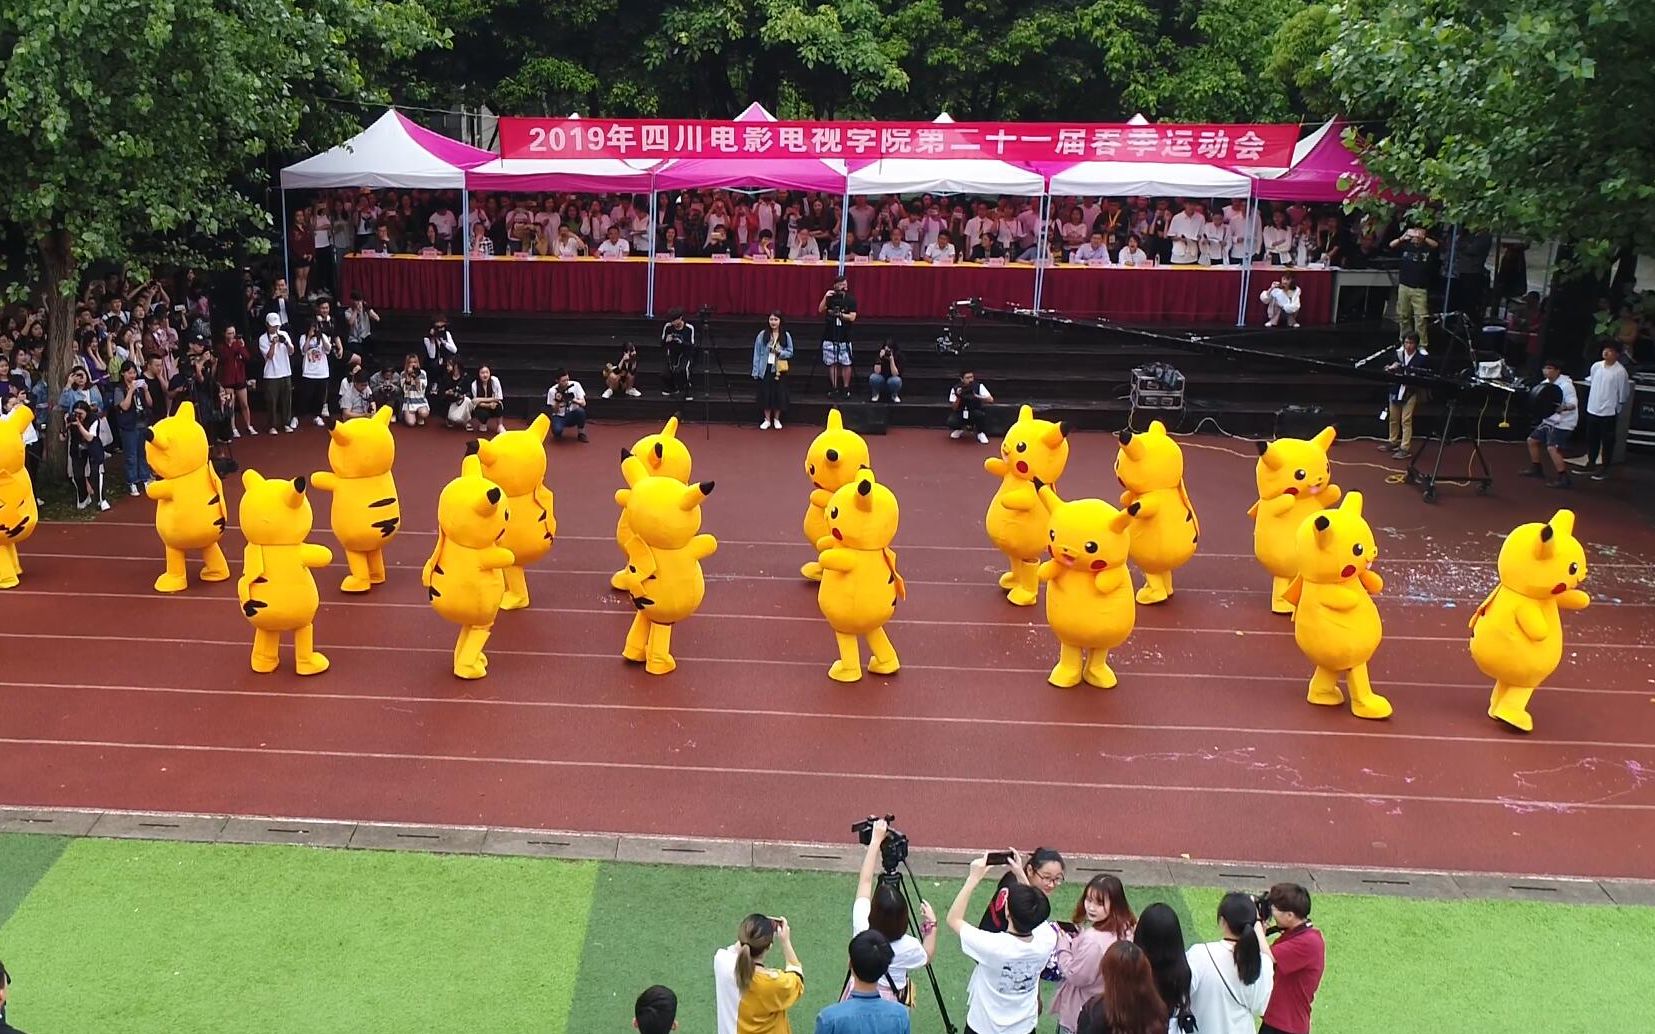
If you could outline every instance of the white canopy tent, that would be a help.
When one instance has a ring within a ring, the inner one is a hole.
[[[1038,172],[995,158],[920,159],[916,158],[888,158],[851,170],[847,179],[847,193],[852,194],[877,193],[978,193],[1038,196],[1045,191],[1044,177]],[[945,111],[935,119],[935,123],[950,123],[954,121]]]
[[[1170,196],[1197,197],[1248,197],[1253,182],[1249,176],[1213,165],[1106,161],[1088,161],[1073,165],[1053,174],[1050,179],[1051,193],[1055,195],[1100,196],[1116,195],[1161,197]]]

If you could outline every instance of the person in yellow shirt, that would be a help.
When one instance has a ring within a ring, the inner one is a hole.
[[[791,942],[790,929],[785,918],[754,914],[746,917],[740,926],[736,943],[715,953],[714,966],[718,1034],[791,1034],[789,1010],[801,1000],[804,990],[803,972]],[[777,970],[762,965],[773,944],[780,944],[786,968]]]

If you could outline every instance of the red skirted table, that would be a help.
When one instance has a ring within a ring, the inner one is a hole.
[[[1047,270],[1042,307],[1073,316],[1103,317],[1129,323],[1234,324],[1242,273],[1236,268],[1097,268],[1059,265]],[[647,300],[647,260],[488,258],[472,262],[472,307],[475,312],[642,314]],[[835,264],[672,259],[656,263],[655,313],[679,307],[691,312],[706,304],[719,314],[757,316],[777,308],[790,318],[811,315],[834,277]],[[941,319],[951,302],[978,297],[989,306],[1031,306],[1035,267],[1021,263],[999,266],[854,263],[846,270],[861,313],[866,317]],[[455,312],[462,306],[462,261],[456,257],[352,257],[345,260],[342,277],[345,294],[357,291],[376,308]],[[1302,289],[1301,324],[1318,325],[1332,321],[1333,272],[1303,269],[1296,274]],[[1257,297],[1281,271],[1263,266],[1254,269],[1249,293],[1248,324],[1262,324],[1265,310]]]

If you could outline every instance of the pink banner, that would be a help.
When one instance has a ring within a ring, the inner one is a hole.
[[[552,159],[587,158],[634,159],[696,158],[763,159],[794,158],[846,159],[913,158],[920,159],[991,158],[1030,163],[1100,160],[1288,167],[1299,128],[1290,124],[1187,124],[798,122],[788,121],[747,123],[703,120],[565,119],[506,117],[499,120],[502,157]]]

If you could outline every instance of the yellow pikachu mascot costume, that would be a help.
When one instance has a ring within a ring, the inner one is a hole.
[[[870,450],[865,440],[859,434],[845,429],[840,411],[834,407],[829,411],[826,429],[815,437],[808,450],[805,461],[805,471],[812,487],[803,521],[803,533],[814,549],[829,532],[829,522],[825,514],[831,497],[841,488],[856,481],[860,470],[870,464]],[[822,581],[824,571],[819,560],[811,560],[801,567],[801,576],[813,581]]]
[[[1145,585],[1137,592],[1137,603],[1147,605],[1163,602],[1173,595],[1172,572],[1188,562],[1196,551],[1200,527],[1183,479],[1184,462],[1180,446],[1168,435],[1164,424],[1156,419],[1142,434],[1123,429],[1118,436],[1122,446],[1115,463],[1116,476],[1123,488],[1120,505],[1133,511],[1134,520],[1130,536],[1130,557],[1144,573]]]
[[[453,673],[461,679],[480,679],[486,675],[488,660],[483,650],[498,613],[505,590],[504,571],[516,561],[511,551],[497,544],[507,535],[508,517],[504,489],[482,477],[476,442],[471,442],[459,476],[448,483],[441,492],[438,505],[438,534],[435,549],[422,570],[422,581],[434,611],[445,620],[460,626],[453,656]]]
[[[508,517],[506,538],[500,543],[512,552],[516,562],[505,571],[506,589],[500,606],[504,611],[528,608],[530,601],[524,568],[547,555],[553,546],[556,529],[553,492],[543,484],[547,470],[547,457],[544,442],[551,425],[548,415],[540,414],[526,429],[500,432],[492,439],[479,441],[479,456],[484,477],[502,488],[506,492]]]
[[[1255,520],[1254,545],[1256,558],[1272,576],[1272,612],[1291,615],[1294,606],[1284,597],[1288,585],[1297,572],[1298,555],[1297,532],[1307,517],[1338,504],[1342,490],[1332,483],[1328,452],[1335,438],[1335,428],[1327,427],[1312,439],[1279,439],[1271,443],[1257,442],[1260,457],[1255,470],[1258,498],[1247,514]]]
[[[1574,536],[1575,514],[1567,509],[1558,510],[1548,522],[1525,524],[1513,530],[1505,540],[1498,558],[1499,584],[1472,615],[1471,655],[1482,673],[1495,680],[1488,715],[1526,733],[1533,730],[1533,720],[1526,707],[1535,689],[1553,673],[1560,661],[1564,644],[1559,609],[1578,610],[1588,607],[1590,596],[1577,587],[1588,575],[1584,547]]]
[[[0,589],[14,588],[19,584],[22,570],[17,547],[31,536],[39,522],[37,502],[31,478],[26,468],[23,432],[34,420],[33,412],[26,406],[19,405],[0,419]]]
[[[629,487],[616,492],[616,502],[624,509],[631,536],[627,542],[628,564],[625,584],[637,611],[621,654],[626,660],[644,663],[647,673],[665,676],[677,667],[669,649],[673,626],[694,614],[704,598],[704,583],[700,561],[716,552],[717,540],[709,534],[699,534],[702,501],[714,490],[713,481],[688,486],[674,478],[649,474],[647,465],[635,456],[624,459],[621,469]]]
[[[296,672],[300,675],[316,675],[328,669],[328,659],[314,649],[314,621],[320,598],[310,569],[324,567],[333,560],[329,548],[305,541],[313,527],[313,511],[305,495],[306,479],[267,480],[251,468],[242,471],[244,492],[238,511],[239,524],[247,542],[242,576],[236,587],[241,609],[254,629],[251,669],[262,674],[277,670],[281,632],[293,632]]]
[[[222,483],[211,463],[207,436],[195,416],[194,405],[186,400],[172,416],[160,420],[144,431],[147,466],[159,477],[144,488],[148,497],[157,502],[155,525],[165,549],[166,569],[153,584],[156,592],[180,592],[188,586],[185,562],[187,551],[201,550],[204,562],[199,578],[207,583],[227,580],[231,571],[219,544],[229,516]]]
[[[1036,490],[1036,481],[1055,489],[1070,455],[1065,425],[1035,418],[1031,406],[1024,405],[1002,441],[1000,456],[987,459],[984,464],[986,472],[1002,479],[986,514],[985,525],[990,542],[1008,557],[1008,571],[999,578],[999,586],[1007,591],[1007,600],[1017,606],[1032,606],[1038,601],[1038,566],[1048,544],[1048,514]]]
[[[311,481],[315,488],[332,494],[331,529],[346,555],[349,571],[342,582],[341,592],[361,593],[386,580],[383,550],[396,534],[400,521],[400,504],[392,472],[396,452],[390,425],[394,415],[392,408],[381,406],[370,416],[343,421],[331,427],[328,453],[329,471],[313,473]]]
[[[862,469],[854,481],[835,490],[826,509],[828,532],[817,544],[822,572],[818,596],[819,607],[835,633],[840,657],[829,669],[830,678],[843,682],[860,681],[862,673],[858,636],[866,637],[872,657],[867,668],[877,675],[893,674],[900,668],[898,657],[883,627],[894,615],[896,602],[905,597],[905,582],[898,571],[896,554],[890,547],[899,523],[899,505],[893,492],[877,482],[872,470]]]
[[[1339,507],[1306,517],[1296,534],[1298,572],[1284,595],[1293,606],[1296,644],[1315,667],[1307,698],[1312,705],[1339,706],[1345,701],[1338,684],[1341,673],[1346,675],[1351,695],[1351,711],[1357,717],[1380,720],[1393,714],[1390,702],[1372,690],[1367,665],[1382,641],[1382,622],[1372,596],[1383,589],[1382,577],[1369,569],[1378,554],[1373,532],[1362,516],[1362,493],[1350,492]]]
[[[1047,679],[1052,685],[1070,689],[1083,681],[1104,690],[1116,687],[1118,679],[1108,662],[1108,652],[1127,641],[1135,625],[1135,601],[1127,562],[1134,516],[1130,509],[1121,512],[1100,499],[1061,500],[1048,485],[1038,491],[1043,508],[1049,513],[1048,550],[1051,557],[1037,567],[1038,580],[1046,585],[1046,619],[1060,645],[1060,658]]]
[[[623,474],[627,457],[635,457],[644,464],[646,475],[670,477],[688,485],[692,469],[692,457],[684,443],[677,438],[678,416],[672,416],[666,423],[661,432],[640,438],[629,450],[622,449]],[[617,523],[616,540],[624,556],[627,542],[631,537],[626,512],[623,508]],[[610,584],[614,589],[626,591],[628,583],[628,574],[624,567],[612,575]]]

